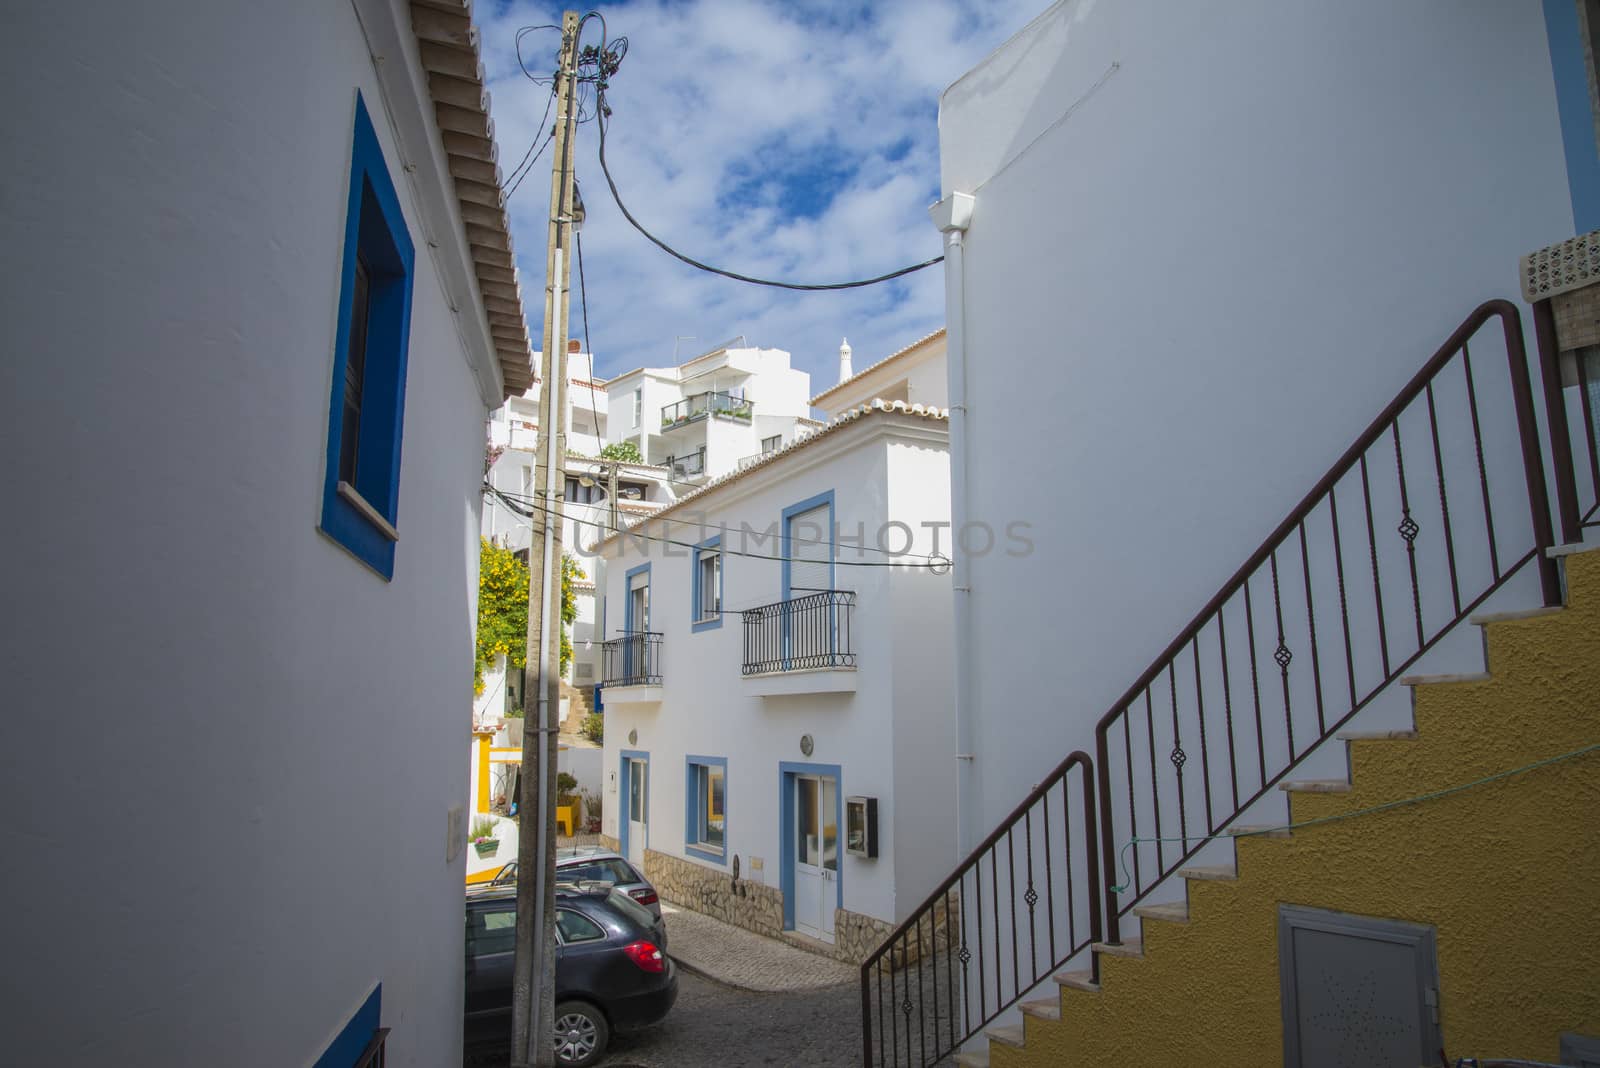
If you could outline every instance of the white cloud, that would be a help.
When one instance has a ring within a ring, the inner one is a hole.
[[[603,10],[611,36],[627,35],[630,52],[611,84],[608,159],[625,201],[643,224],[683,252],[731,270],[797,281],[824,282],[881,273],[938,254],[940,242],[925,213],[938,191],[937,99],[939,92],[1036,15],[1044,0],[888,0],[863,9],[825,2],[784,5],[742,0],[642,0]],[[600,374],[669,363],[679,334],[699,339],[680,343],[680,359],[741,333],[753,344],[788,349],[819,391],[834,382],[840,337],[849,335],[858,367],[877,360],[943,322],[942,277],[937,266],[898,282],[842,293],[792,293],[717,278],[674,261],[630,228],[610,199],[596,159],[598,129],[592,122],[579,127],[576,167],[589,213],[583,236],[592,341]],[[549,93],[522,76],[512,48],[518,26],[560,22],[560,8],[521,0],[479,12],[502,164],[508,172],[525,155]],[[510,202],[531,332],[540,333],[550,160],[547,152]],[[523,56],[533,72],[548,76],[555,64],[558,34],[539,30],[523,38]],[[581,335],[581,313],[574,299],[574,332]]]

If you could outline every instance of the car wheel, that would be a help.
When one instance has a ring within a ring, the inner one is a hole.
[[[555,1010],[554,1046],[557,1063],[574,1068],[583,1068],[596,1062],[603,1055],[609,1039],[609,1028],[603,1015],[593,1006],[583,1002],[570,1001],[558,1005]]]

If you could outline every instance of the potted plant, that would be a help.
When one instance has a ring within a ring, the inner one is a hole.
[[[602,816],[603,812],[601,795],[586,793],[583,795],[584,801],[586,821],[586,828],[589,833],[599,833],[601,829]]]
[[[471,842],[479,858],[493,857],[499,849],[499,840],[496,836],[497,822],[492,816],[480,816],[475,819],[470,837]]]

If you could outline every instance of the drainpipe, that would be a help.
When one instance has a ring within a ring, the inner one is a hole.
[[[954,661],[956,748],[957,860],[965,859],[975,845],[979,803],[975,763],[974,692],[975,660],[972,641],[972,592],[970,568],[960,537],[968,518],[971,487],[967,458],[968,414],[966,403],[966,348],[964,304],[964,236],[972,219],[976,199],[969,193],[954,192],[929,208],[931,219],[944,236],[945,294],[949,391],[949,428],[951,471],[951,519],[954,603]]]

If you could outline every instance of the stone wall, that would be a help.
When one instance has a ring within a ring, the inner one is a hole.
[[[621,853],[621,844],[618,838],[603,834],[598,837],[602,847],[613,852]]]
[[[728,872],[648,849],[644,853],[644,874],[661,896],[674,904],[774,939],[784,937],[783,895],[780,889],[742,879],[735,881]],[[849,964],[859,964],[882,943],[895,927],[892,923],[842,909],[835,909],[835,942],[830,956]],[[820,948],[824,943],[807,940],[806,945]],[[916,949],[911,949],[911,960],[916,960]]]
[[[769,937],[781,938],[783,927],[783,896],[779,890],[742,879],[735,881],[728,872],[648,849],[644,853],[645,876],[663,897],[694,911]]]

